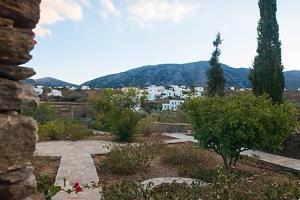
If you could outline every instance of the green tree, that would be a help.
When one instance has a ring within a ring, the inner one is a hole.
[[[42,102],[37,108],[29,110],[22,110],[22,114],[28,116],[32,117],[33,118],[38,122],[40,123],[44,123],[49,121],[57,119],[57,114],[55,109],[50,103],[46,102]]]
[[[249,78],[252,83],[253,91],[255,95],[268,94],[272,99],[274,103],[281,103],[283,99],[283,94],[285,83],[283,72],[283,67],[281,57],[281,43],[279,39],[279,26],[276,18],[277,6],[277,0],[259,0],[260,18],[258,25],[258,42],[257,55],[255,58],[253,67],[250,71]]]
[[[225,84],[226,80],[225,79],[223,70],[219,61],[219,56],[221,55],[221,51],[219,47],[220,46],[222,42],[221,35],[219,32],[216,37],[216,39],[213,43],[215,49],[210,60],[210,67],[207,73],[208,94],[210,97],[217,96],[224,96],[225,94]]]
[[[108,89],[96,94],[92,94],[89,99],[89,106],[90,113],[95,123],[98,128],[110,131],[115,135],[117,140],[122,141],[130,141],[133,137],[134,132],[134,128],[138,121],[140,116],[135,110],[136,107],[139,102],[139,99],[135,90],[129,90],[126,92],[119,90],[112,90]]]
[[[282,147],[282,143],[290,134],[294,132],[297,125],[296,110],[295,105],[285,102],[281,104],[273,104],[271,99],[264,95],[256,97],[252,94],[242,93],[235,96],[218,97],[208,98],[198,98],[189,100],[185,106],[185,109],[189,115],[191,123],[195,132],[195,137],[203,147],[211,148],[222,157],[226,168],[232,167],[240,157],[240,153],[245,150],[250,149],[256,150],[261,149],[280,150]]]

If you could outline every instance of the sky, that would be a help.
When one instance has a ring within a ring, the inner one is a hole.
[[[52,77],[77,84],[102,76],[127,70],[146,65],[169,63],[186,63],[210,59],[213,48],[212,43],[218,31],[221,32],[223,40],[221,62],[234,67],[251,67],[256,52],[257,24],[259,17],[257,0],[42,0],[40,21],[35,30],[37,43],[36,48],[32,51],[33,59],[24,66],[33,67],[38,74],[33,78]],[[283,63],[286,70],[300,70],[300,28],[299,24],[300,14],[300,0],[278,0],[278,11],[277,16],[280,28],[280,37],[282,44]]]

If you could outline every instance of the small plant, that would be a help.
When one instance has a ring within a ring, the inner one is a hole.
[[[82,139],[91,135],[91,132],[81,123],[75,120],[70,120],[72,121],[66,121],[65,124],[65,134],[68,139],[73,140],[78,140]]]
[[[195,165],[202,161],[204,161],[207,157],[206,153],[200,150],[199,148],[192,145],[177,145],[179,146],[174,146],[165,148],[163,153],[162,158],[163,162],[173,165],[181,165],[186,166]]]
[[[179,170],[178,175],[184,177],[190,177],[195,179],[200,180],[207,183],[211,183],[214,182],[218,174],[216,170],[214,169],[206,169],[196,165],[197,166],[181,167]]]
[[[121,142],[128,142],[132,141],[134,134],[134,129],[136,125],[139,120],[139,116],[138,113],[135,112],[127,109],[128,110],[123,110],[121,111],[112,118],[111,125],[111,130],[114,135],[115,135],[117,140]]]
[[[100,168],[104,170],[108,170],[116,174],[125,175],[131,175],[136,173],[137,171],[145,169],[149,164],[150,161],[153,157],[153,146],[149,144],[140,144],[133,146],[134,145],[116,146],[114,147],[108,156],[102,163],[100,167]]]
[[[142,134],[146,136],[150,136],[152,134],[158,132],[157,127],[155,123],[157,122],[157,119],[153,117],[149,116],[146,117],[141,119],[137,124],[135,128],[135,132],[138,134]]]
[[[68,179],[64,178],[64,184],[63,188],[62,186],[51,185],[52,181],[51,180],[47,175],[37,176],[37,182],[38,190],[44,194],[46,200],[51,200],[57,193],[61,192],[65,192],[69,194],[73,193],[75,192],[76,194],[82,192],[84,192],[84,189],[97,188],[101,187],[100,186],[100,185],[93,182],[92,181],[90,185],[88,184],[82,185],[78,182],[77,181],[74,185],[68,186],[66,184],[67,180]]]
[[[62,121],[58,120],[51,120],[53,121],[49,121],[43,124],[40,124],[39,127],[39,134],[40,138],[45,139],[57,140],[58,139],[64,138],[65,129],[65,125]]]
[[[74,140],[79,140],[84,138],[90,135],[91,133],[85,126],[78,121],[73,120],[69,121],[57,120],[53,120],[39,125],[39,134],[40,138],[44,139],[59,140],[63,140],[67,139]]]

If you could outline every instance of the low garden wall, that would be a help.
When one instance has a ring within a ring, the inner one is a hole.
[[[190,124],[182,123],[155,123],[156,128],[159,133],[186,133],[190,130],[192,130],[192,126]]]
[[[298,132],[289,137],[284,143],[283,151],[283,155],[289,157],[297,159],[300,159],[300,130],[298,130]]]

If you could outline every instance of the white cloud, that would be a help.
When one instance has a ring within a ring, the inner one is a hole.
[[[51,36],[51,31],[49,27],[49,26],[61,21],[67,20],[78,21],[82,19],[83,15],[82,6],[90,6],[90,4],[89,0],[42,0],[41,5],[41,17],[36,29],[35,28],[35,32],[37,35],[42,37]]]
[[[101,15],[104,20],[107,20],[109,16],[118,17],[122,16],[121,15],[120,11],[117,9],[113,1],[114,0],[98,0],[100,1],[101,9]]]
[[[179,22],[185,19],[195,12],[197,7],[188,0],[136,0],[131,2],[128,8],[128,11],[132,18],[133,19],[138,22],[142,25],[146,27],[154,23],[168,21],[175,22]]]

